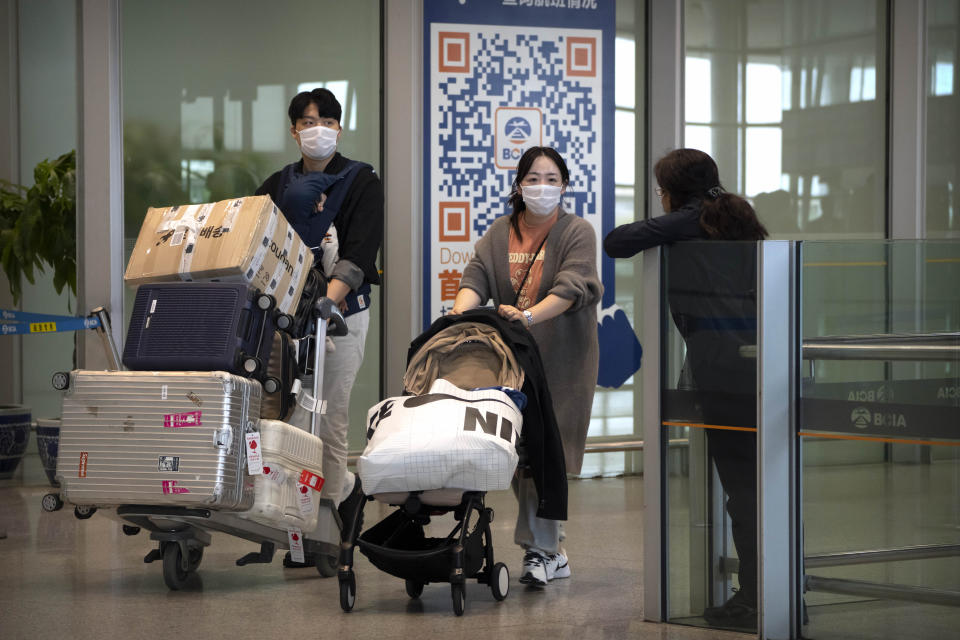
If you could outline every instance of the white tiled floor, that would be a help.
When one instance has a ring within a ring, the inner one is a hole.
[[[52,514],[41,511],[40,500],[48,490],[34,472],[16,481],[0,481],[0,543],[0,639],[21,638],[269,638],[457,638],[482,636],[532,638],[641,638],[692,640],[750,638],[731,632],[643,622],[642,603],[642,477],[571,481],[567,547],[574,575],[540,590],[524,587],[516,581],[521,554],[511,540],[517,505],[508,491],[488,494],[488,504],[496,510],[493,532],[497,559],[507,563],[512,573],[511,592],[505,602],[495,603],[487,586],[468,583],[466,615],[455,618],[447,584],[427,585],[420,600],[409,600],[402,581],[375,569],[358,553],[358,601],[350,615],[340,611],[337,579],[322,579],[314,569],[283,569],[279,553],[272,564],[236,567],[235,559],[256,548],[252,543],[215,532],[196,579],[183,592],[170,592],[164,584],[159,563],[144,564],[142,558],[153,546],[146,535],[124,536],[118,523],[99,513],[86,522],[75,519],[69,508]],[[859,529],[871,531],[897,521],[896,531],[918,530],[914,541],[924,541],[933,530],[942,542],[959,540],[950,496],[957,493],[952,467],[935,466],[887,468],[865,465],[810,471],[806,486],[808,552],[844,548]],[[809,594],[811,624],[804,629],[805,637],[857,639],[960,638],[960,608]],[[906,575],[942,588],[957,588],[958,558],[930,561]],[[389,508],[373,503],[366,508],[368,525],[387,515]],[[453,516],[440,517],[438,526],[448,529]],[[882,483],[900,490],[877,492]],[[880,531],[876,539],[866,541],[885,544]],[[910,543],[901,536],[890,544]]]
[[[543,590],[522,587],[516,580],[521,554],[511,539],[517,506],[509,491],[488,495],[488,503],[496,512],[493,535],[498,560],[506,562],[513,573],[509,598],[498,604],[486,586],[468,583],[466,615],[454,617],[448,585],[427,585],[419,602],[408,599],[402,581],[377,570],[358,553],[358,600],[351,614],[340,611],[337,579],[322,579],[314,569],[283,569],[279,552],[272,564],[236,567],[235,559],[256,547],[251,543],[214,532],[195,581],[186,591],[170,592],[164,584],[159,563],[144,564],[141,559],[153,546],[145,534],[124,537],[118,523],[99,513],[87,521],[77,521],[68,508],[54,513],[41,512],[40,501],[47,488],[41,485],[0,487],[0,530],[6,529],[7,538],[0,541],[0,637],[5,638],[205,638],[428,638],[499,637],[548,638],[650,638],[678,640],[749,637],[736,634],[643,622],[642,610],[642,480],[637,477],[571,482],[571,519],[567,531],[573,577],[553,582]],[[387,508],[373,503],[366,508],[368,524],[388,514]]]

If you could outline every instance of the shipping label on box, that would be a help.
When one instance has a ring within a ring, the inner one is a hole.
[[[190,280],[244,281],[263,292],[271,294],[276,298],[278,308],[285,313],[294,314],[307,275],[313,263],[313,255],[268,196],[254,196],[211,203],[148,209],[125,274],[125,281],[132,285],[163,281]]]

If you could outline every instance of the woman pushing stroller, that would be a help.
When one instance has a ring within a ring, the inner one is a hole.
[[[509,198],[512,214],[497,219],[477,243],[474,256],[464,272],[451,314],[460,314],[492,300],[502,318],[519,322],[528,329],[540,350],[547,384],[557,418],[566,470],[578,474],[582,464],[599,360],[596,307],[604,291],[596,269],[596,236],[590,223],[563,210],[560,200],[569,183],[569,171],[560,153],[549,147],[532,147],[521,156]],[[547,518],[534,479],[519,471],[512,484],[519,506],[514,541],[525,550],[520,583],[543,587],[553,579],[571,576],[569,560],[562,544],[565,536],[561,520]]]

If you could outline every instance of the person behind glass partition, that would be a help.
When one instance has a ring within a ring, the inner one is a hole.
[[[671,315],[687,347],[682,378],[694,391],[706,428],[709,453],[728,499],[726,507],[731,519],[733,538],[739,560],[739,590],[722,605],[708,608],[702,614],[711,625],[755,630],[757,621],[756,432],[742,428],[756,428],[756,361],[740,356],[740,345],[756,344],[756,247],[754,242],[682,243],[687,240],[724,241],[760,241],[769,235],[748,201],[722,188],[716,163],[707,153],[683,147],[667,154],[655,163],[656,190],[666,214],[616,227],[604,238],[604,251],[613,258],[629,258],[646,249],[669,244],[665,278]]]

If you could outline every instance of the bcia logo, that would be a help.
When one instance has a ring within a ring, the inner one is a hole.
[[[892,412],[883,413],[879,412],[872,412],[868,409],[864,407],[857,407],[851,414],[851,421],[854,426],[859,429],[865,429],[872,424],[875,427],[886,427],[907,428],[907,422],[903,414]]]
[[[496,166],[501,169],[515,169],[519,159],[527,148],[542,145],[542,114],[539,109],[528,107],[501,107],[496,110],[495,117],[495,139],[494,148]]]
[[[503,134],[510,145],[504,146],[501,150],[502,156],[500,160],[517,162],[524,152],[524,146],[529,140],[532,133],[532,128],[530,123],[526,118],[519,116],[514,116],[509,119],[504,128]]]
[[[854,426],[859,429],[866,429],[870,424],[872,416],[870,410],[864,407],[857,407],[851,414],[851,421]]]
[[[960,398],[960,386],[946,386],[938,388],[937,399],[955,399]]]
[[[532,128],[528,120],[523,117],[515,116],[510,118],[505,126],[504,133],[510,142],[516,145],[523,145],[529,138],[532,132]]]
[[[893,390],[882,385],[874,389],[865,389],[851,390],[848,395],[847,401],[872,402],[888,402],[893,401]]]

